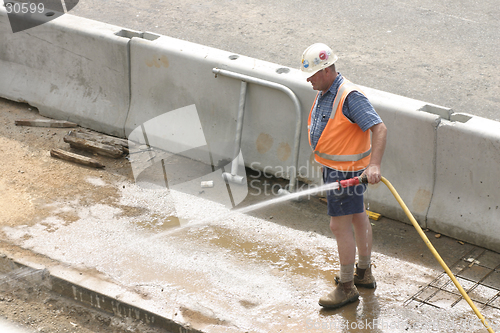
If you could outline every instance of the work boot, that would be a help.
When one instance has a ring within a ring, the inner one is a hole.
[[[341,307],[345,305],[356,301],[359,297],[359,293],[356,287],[352,281],[344,283],[341,282],[337,279],[335,279],[336,284],[336,288],[330,293],[320,298],[319,305],[323,307],[333,309]]]
[[[356,271],[354,275],[354,284],[358,287],[360,287],[370,289],[375,289],[376,287],[376,282],[372,274],[371,269],[371,265],[366,269],[360,269],[356,263]]]

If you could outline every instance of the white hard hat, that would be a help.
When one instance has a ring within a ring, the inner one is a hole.
[[[310,77],[319,71],[330,66],[335,63],[338,58],[333,52],[330,47],[322,43],[315,43],[308,47],[303,53],[301,63],[301,70],[306,77]]]

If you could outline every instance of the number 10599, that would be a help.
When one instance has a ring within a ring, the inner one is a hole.
[[[5,4],[5,6],[8,14],[13,13],[18,14],[22,13],[23,14],[31,13],[32,14],[39,13],[43,13],[45,8],[43,3],[35,4],[37,3],[15,3],[9,2]]]

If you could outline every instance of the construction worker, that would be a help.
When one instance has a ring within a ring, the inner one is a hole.
[[[353,84],[336,71],[335,63],[338,58],[326,44],[316,43],[307,48],[302,55],[301,71],[312,85],[313,89],[318,91],[310,112],[308,126],[310,144],[314,152],[315,160],[323,166],[323,180],[325,184],[362,175],[367,177],[369,184],[377,184],[381,179],[381,161],[385,149],[387,130],[385,125],[363,93]],[[327,191],[328,213],[330,217],[330,228],[337,241],[340,265],[340,277],[335,277],[336,287],[332,292],[320,298],[319,303],[322,307],[337,308],[357,300],[360,295],[356,287],[376,288],[376,282],[371,271],[372,230],[363,201],[363,194],[366,188],[366,184],[360,184],[353,187]],[[355,269],[356,247],[358,252],[358,261]]]

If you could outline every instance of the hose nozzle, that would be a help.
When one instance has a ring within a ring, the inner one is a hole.
[[[363,174],[363,175],[349,179],[340,181],[340,186],[344,188],[357,185],[361,183],[364,184],[368,183],[367,176]]]

